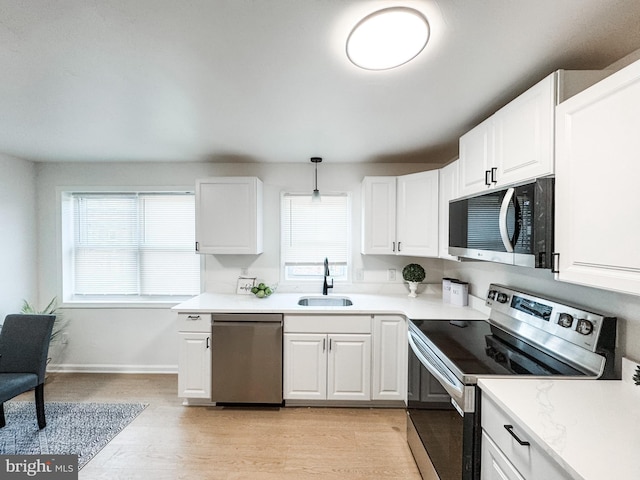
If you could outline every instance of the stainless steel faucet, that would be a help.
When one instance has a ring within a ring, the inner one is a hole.
[[[333,288],[333,279],[331,279],[331,283],[330,286],[327,282],[327,279],[330,275],[328,264],[328,260],[329,259],[325,258],[324,263],[324,275],[323,290],[322,294],[327,296],[328,292],[328,289]]]

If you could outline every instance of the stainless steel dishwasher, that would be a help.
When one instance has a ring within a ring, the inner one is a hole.
[[[212,319],[212,400],[218,404],[230,403],[271,404],[282,404],[283,399],[282,378],[282,366],[283,350],[282,346],[283,318],[282,314],[213,314]]]

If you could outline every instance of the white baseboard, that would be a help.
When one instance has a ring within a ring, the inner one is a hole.
[[[66,373],[111,373],[134,374],[178,374],[178,365],[120,365],[98,364],[57,364],[48,366],[47,371],[51,372]]]

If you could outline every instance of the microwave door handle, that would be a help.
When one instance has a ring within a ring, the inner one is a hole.
[[[501,238],[507,252],[512,254],[514,251],[513,243],[509,237],[507,226],[507,218],[509,205],[513,198],[515,192],[515,188],[509,188],[506,192],[501,205],[499,216],[499,227]]]

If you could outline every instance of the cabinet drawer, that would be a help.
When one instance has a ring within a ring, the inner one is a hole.
[[[543,478],[547,480],[562,480],[572,478],[563,471],[561,467],[545,453],[539,445],[535,444],[533,440],[520,425],[489,398],[483,394],[482,404],[481,424],[483,431],[494,442],[496,446],[525,479],[531,479]],[[522,441],[531,443],[529,445],[520,445],[512,434],[506,429],[504,425],[511,425],[513,433]]]
[[[199,332],[211,332],[211,313],[182,313],[178,315],[178,331]]]
[[[371,333],[371,315],[285,315],[284,320],[284,332],[289,333]]]

